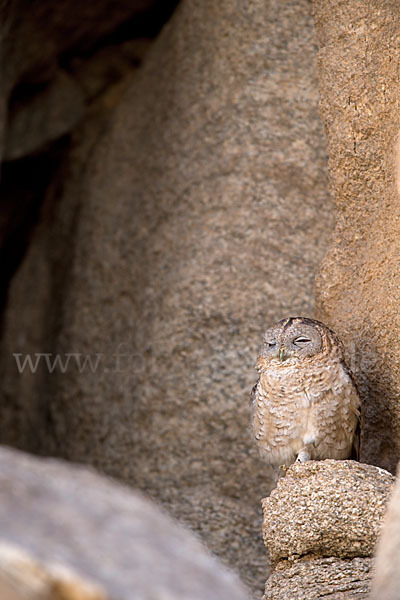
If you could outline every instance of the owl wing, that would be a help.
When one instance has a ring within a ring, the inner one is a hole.
[[[256,383],[253,387],[251,391],[249,399],[250,413],[250,428],[252,429],[253,425],[253,421],[255,416],[256,405],[257,401],[257,389],[259,382],[259,378]]]
[[[351,460],[360,461],[360,445],[361,431],[364,425],[364,410],[363,405],[359,391],[358,386],[353,374],[344,362],[342,362],[343,369],[349,377],[358,396],[360,403],[358,414],[358,420],[355,432],[354,434],[352,448],[350,458]]]
[[[259,382],[259,378],[256,383],[253,387],[250,394],[249,403],[251,407],[254,406],[254,405],[256,401],[256,395],[257,387]]]
[[[360,461],[360,450],[361,432],[364,427],[364,409],[362,401],[360,395],[360,405],[358,417],[358,421],[355,432],[353,440],[352,450],[350,458],[353,460]],[[358,393],[357,386],[356,388]]]
[[[361,419],[359,419],[358,422],[354,435],[352,447],[350,457],[351,460],[360,461],[360,445],[361,423]]]

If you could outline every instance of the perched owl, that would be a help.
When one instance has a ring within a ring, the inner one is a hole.
[[[335,334],[321,322],[301,317],[285,319],[266,331],[256,366],[260,376],[252,391],[252,430],[261,453],[271,465],[288,465],[295,461],[358,458],[361,401],[351,373],[344,363],[342,344]]]

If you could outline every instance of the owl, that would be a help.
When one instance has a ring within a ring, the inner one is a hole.
[[[283,319],[266,332],[256,365],[259,377],[251,396],[252,420],[252,431],[260,452],[270,465],[280,466],[310,460],[358,458],[361,411],[361,400],[352,375],[344,361],[342,344],[336,335],[321,322],[301,317]]]

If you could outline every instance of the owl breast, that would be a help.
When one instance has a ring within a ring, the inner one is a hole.
[[[309,366],[303,370],[297,365],[286,365],[271,367],[262,373],[254,391],[253,400],[253,433],[261,453],[269,463],[274,465],[291,464],[306,447],[308,458],[316,460],[327,458],[343,459],[350,455],[353,439],[359,416],[359,397],[351,379],[341,364],[319,365]]]

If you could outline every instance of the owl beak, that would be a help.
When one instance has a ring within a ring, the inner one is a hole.
[[[281,347],[278,354],[278,357],[281,362],[285,361],[288,357],[288,356],[285,351],[285,348],[283,347]]]

